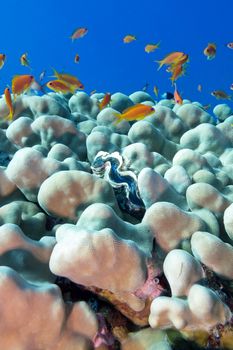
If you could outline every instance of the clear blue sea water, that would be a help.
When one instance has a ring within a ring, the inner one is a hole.
[[[158,85],[160,93],[174,90],[169,79],[170,75],[164,68],[157,72],[158,64],[153,61],[161,59],[167,54],[173,51],[182,51],[189,54],[190,58],[185,76],[178,79],[177,84],[182,96],[193,101],[197,100],[204,104],[209,104],[213,107],[220,102],[210,95],[211,91],[221,89],[229,93],[233,93],[229,88],[233,81],[233,51],[226,47],[226,43],[233,41],[232,18],[233,0],[223,0],[216,2],[208,0],[185,1],[129,0],[82,0],[55,0],[25,1],[12,0],[1,2],[1,14],[0,29],[1,37],[0,52],[8,55],[4,66],[0,71],[0,93],[2,93],[7,84],[11,84],[12,77],[16,74],[26,74],[30,72],[28,68],[20,65],[19,57],[22,53],[27,52],[36,79],[45,68],[47,73],[45,80],[51,80],[48,76],[52,75],[51,67],[76,75],[85,84],[85,90],[88,94],[93,90],[113,93],[119,91],[128,94],[141,89],[146,83],[150,84],[147,91],[153,95],[153,86]],[[209,62],[203,54],[203,51],[209,41],[217,44],[217,56]],[[84,37],[73,42],[69,37],[76,27],[88,27],[88,34]],[[143,50],[146,44],[161,41],[161,47],[153,53],[148,54]],[[124,44],[122,40],[126,34],[134,34],[138,39],[130,44]],[[74,57],[77,52],[80,56],[80,64],[74,64]],[[200,94],[197,90],[198,83],[202,85],[203,90]]]

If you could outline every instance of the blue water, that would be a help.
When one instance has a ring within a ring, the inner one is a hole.
[[[233,93],[229,88],[233,81],[233,51],[224,45],[233,40],[232,22],[233,4],[232,0],[224,0],[214,3],[210,0],[196,1],[117,0],[87,1],[69,0],[65,1],[45,0],[36,1],[28,0],[21,1],[14,0],[1,2],[1,18],[0,25],[1,41],[0,52],[8,55],[4,66],[0,71],[0,93],[2,93],[7,84],[11,84],[12,77],[16,74],[27,74],[31,70],[20,65],[19,58],[22,53],[27,52],[36,79],[45,68],[47,72],[46,81],[51,80],[48,76],[52,74],[51,67],[76,75],[83,83],[85,87],[85,91],[89,93],[93,90],[112,93],[119,91],[128,94],[141,89],[147,82],[149,85],[148,92],[153,95],[153,86],[158,85],[160,93],[174,90],[169,79],[170,74],[166,72],[164,67],[157,72],[158,64],[153,61],[163,58],[168,53],[175,51],[182,51],[189,54],[190,58],[185,76],[178,79],[177,84],[184,98],[188,98],[193,101],[197,100],[204,104],[211,103],[212,107],[220,102],[209,94],[214,90],[221,89],[229,93]],[[203,54],[203,51],[209,41],[217,44],[217,56],[209,62]],[[69,37],[76,27],[87,27],[89,31],[85,37],[72,42]],[[153,53],[148,54],[143,50],[146,44],[161,41],[161,47]],[[124,44],[122,40],[126,34],[134,34],[139,39],[129,44]],[[77,52],[80,56],[80,64],[74,64],[74,57]],[[197,91],[198,84],[202,84],[203,89],[201,93]]]

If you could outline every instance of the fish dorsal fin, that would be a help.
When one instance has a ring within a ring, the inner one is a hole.
[[[124,110],[123,110],[122,114],[125,113],[126,113],[130,110],[134,109],[132,108],[136,108],[143,105],[141,103],[137,103],[139,104],[136,104],[127,108]]]

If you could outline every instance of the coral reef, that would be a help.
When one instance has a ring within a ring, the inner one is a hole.
[[[6,350],[83,350],[96,349],[151,350],[201,349],[233,349],[233,147],[232,110],[226,103],[216,106],[213,112],[220,122],[216,125],[212,116],[203,109],[201,104],[186,101],[180,106],[168,100],[156,102],[147,92],[137,91],[128,96],[118,91],[111,96],[111,105],[100,110],[99,102],[105,94],[97,93],[90,96],[84,91],[66,95],[51,93],[41,96],[20,95],[16,101],[13,122],[0,121],[0,295],[1,327],[0,348]],[[116,114],[137,103],[143,103],[154,107],[155,112],[141,120],[116,122]],[[8,113],[4,98],[0,98],[0,119]]]

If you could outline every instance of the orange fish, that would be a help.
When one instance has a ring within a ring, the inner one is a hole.
[[[57,79],[58,80],[65,82],[65,83],[70,85],[76,88],[77,89],[84,89],[84,86],[79,79],[78,80],[75,76],[65,73],[58,73],[54,68],[54,75]]]
[[[216,55],[216,45],[213,43],[208,43],[208,45],[204,50],[203,52],[206,57],[207,55],[207,59],[209,60],[212,60]]]
[[[184,75],[184,69],[182,64],[178,64],[176,65],[175,65],[171,68],[172,74],[171,78],[170,78],[172,82],[172,86],[174,84],[174,80],[175,82],[180,76]]]
[[[136,38],[134,35],[127,35],[123,38],[123,42],[125,43],[129,43],[137,39]]]
[[[158,44],[147,44],[145,47],[145,52],[150,53],[154,51],[158,48],[159,48],[160,44],[160,42],[156,43]]]
[[[2,68],[6,59],[6,55],[4,54],[0,54],[0,70]]]
[[[20,60],[21,65],[28,67],[30,67],[30,65],[27,57],[28,55],[29,54],[25,53],[21,55]]]
[[[211,91],[211,95],[215,97],[217,99],[227,99],[231,100],[232,98],[232,97],[222,90],[216,90],[212,92]]]
[[[117,119],[118,120],[114,123],[116,124],[122,121],[122,120],[131,121],[144,119],[147,116],[154,113],[155,111],[153,107],[141,104],[137,104],[135,105],[130,107],[125,110],[124,110],[122,114],[118,114],[116,113],[114,114]]]
[[[183,102],[183,100],[179,93],[177,89],[176,83],[174,83],[175,87],[174,93],[174,97],[175,103],[179,104],[180,106]]]
[[[77,54],[76,53],[74,60],[75,63],[79,63],[80,59],[80,56]]]
[[[29,89],[31,85],[34,80],[34,77],[31,75],[17,75],[13,77],[12,82],[12,90],[14,97],[15,100],[16,96],[21,94]]]
[[[74,94],[76,89],[70,85],[64,82],[65,81],[57,80],[51,80],[53,81],[49,81],[46,85],[48,88],[56,92],[63,93],[69,93],[67,92]]]
[[[87,28],[82,27],[80,28],[75,29],[70,37],[72,40],[72,41],[76,39],[81,38],[87,34],[88,30]]]
[[[7,106],[9,110],[9,114],[5,118],[9,120],[12,121],[14,113],[14,111],[11,95],[10,89],[7,87],[4,91],[5,99]]]
[[[155,62],[159,63],[159,66],[158,71],[165,63],[165,65],[178,64],[181,60],[184,64],[183,60],[188,60],[188,55],[182,52],[173,52],[165,56],[162,60],[156,61]]]
[[[110,103],[111,98],[111,94],[110,93],[106,93],[102,100],[99,104],[99,109],[101,110]]]

